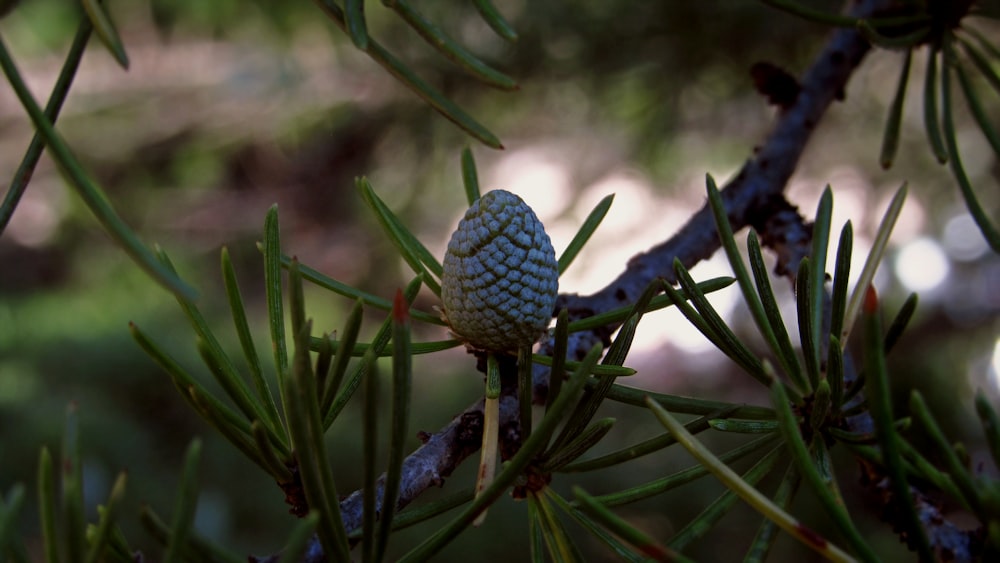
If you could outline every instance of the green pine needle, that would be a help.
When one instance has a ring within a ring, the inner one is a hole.
[[[16,67],[4,42],[0,39],[0,66],[51,154],[60,167],[72,186],[109,235],[124,249],[127,254],[155,280],[173,293],[188,299],[196,299],[197,293],[191,287],[160,264],[153,253],[121,218],[113,208],[106,194],[85,171],[66,143],[56,131],[51,121],[37,104]]]
[[[102,508],[95,532],[89,540],[90,544],[86,560],[87,563],[97,563],[105,559],[105,555],[110,548],[115,529],[115,519],[118,513],[120,505],[124,496],[127,477],[127,473],[121,472],[118,476],[113,485],[107,502]]]
[[[476,497],[474,501],[465,508],[460,515],[439,529],[416,548],[399,559],[400,563],[413,563],[417,561],[425,561],[442,549],[456,537],[463,530],[470,525],[478,515],[501,496],[506,489],[514,483],[528,466],[545,447],[552,435],[580,394],[592,368],[597,362],[602,350],[601,344],[595,344],[583,360],[579,369],[575,370],[559,396],[531,435],[522,445],[516,454],[508,461],[489,487]]]
[[[912,56],[912,49],[907,49],[904,58],[896,91],[890,108],[883,135],[883,141],[880,156],[880,163],[883,169],[890,169],[898,149],[904,103]]]
[[[263,247],[265,278],[265,294],[272,347],[272,351],[279,389],[284,389],[284,383],[288,370],[288,358],[285,332],[281,267],[281,257],[280,240],[277,204],[270,207],[265,218],[264,228]]]
[[[407,0],[393,0],[386,4],[391,8],[432,47],[449,60],[475,78],[490,86],[504,90],[515,90],[519,88],[515,80],[508,76],[490,67],[456,42],[428,19]]]
[[[747,483],[743,479],[712,453],[665,410],[652,400],[648,400],[647,405],[657,418],[702,465],[725,485],[736,493],[753,508],[778,525],[804,545],[830,560],[844,562],[853,561],[853,558],[840,548],[803,524]],[[782,385],[776,384],[771,387],[787,403]]]
[[[937,89],[937,62],[940,51],[936,48],[929,48],[924,87],[924,124],[933,153],[937,160],[941,163],[947,162],[949,155],[944,143],[941,133]]]
[[[557,469],[561,472],[567,473],[593,471],[624,463],[663,449],[677,442],[670,433],[664,433],[642,441],[622,449],[591,459],[566,465]],[[703,416],[689,422],[685,426],[693,435],[712,428],[711,422],[714,416],[722,416],[722,411]]]
[[[18,483],[11,487],[6,499],[0,498],[0,553],[15,563],[28,563],[28,553],[19,534],[20,514],[26,495],[25,487]]]
[[[941,87],[943,107],[943,120],[944,136],[950,158],[950,165],[968,209],[970,213],[993,252],[1000,252],[1000,230],[983,207],[965,170],[959,155],[956,130],[954,122],[950,83],[950,72],[955,56],[949,44],[946,48],[945,57],[945,63],[942,74]]]
[[[593,519],[564,499],[550,487],[545,487],[544,492],[545,496],[558,506],[575,521],[588,531],[591,535],[605,544],[620,560],[632,563],[640,563],[646,560],[624,544],[602,527]]]
[[[465,191],[468,205],[470,206],[481,197],[481,192],[474,157],[470,148],[466,147],[461,154],[461,165],[463,184]]]
[[[681,555],[672,549],[660,543],[631,525],[626,521],[608,510],[582,489],[578,487],[574,487],[573,491],[582,511],[606,528],[616,536],[620,537],[633,546],[641,554],[655,561],[668,562],[686,560]]]
[[[432,87],[422,79],[411,69],[372,38],[370,36],[364,52],[397,79],[447,119],[487,146],[498,149],[504,148],[499,139],[491,132],[439,91]],[[347,31],[346,15],[334,0],[315,0],[321,10],[342,30]]]
[[[542,471],[546,473],[558,471],[587,452],[603,439],[613,427],[615,422],[615,418],[605,418],[594,422],[561,449],[552,453],[543,466]]]
[[[59,563],[59,545],[56,524],[57,513],[56,502],[56,487],[52,455],[47,447],[43,447],[40,454],[37,482],[38,491],[39,516],[41,524],[41,532],[45,563]]]
[[[400,484],[402,480],[402,466],[406,455],[412,391],[412,355],[410,351],[410,321],[407,312],[409,305],[402,290],[398,288],[394,301],[392,316],[393,374],[389,454],[376,539],[376,546],[373,561],[381,561],[388,540],[392,521],[396,511],[396,504],[400,494]]]
[[[591,212],[559,258],[558,261],[558,271],[561,276],[568,268],[580,251],[589,240],[601,223],[609,210],[614,198],[614,194],[610,194],[602,199]]]
[[[45,108],[44,115],[51,124],[55,123],[75,77],[91,34],[92,26],[89,20],[83,18],[79,25]],[[14,175],[0,208],[0,236],[4,232],[33,175],[46,144],[42,134],[36,131]]]
[[[810,451],[801,434],[798,420],[793,413],[788,398],[781,385],[776,384],[771,387],[772,401],[779,415],[779,420],[785,441],[799,471],[821,503],[827,513],[863,560],[871,562],[879,561],[874,552],[857,529],[838,494]],[[799,524],[793,522],[790,516],[777,518],[766,512],[765,514],[809,547],[823,553],[822,546],[812,543],[812,534],[800,536]],[[832,544],[823,543],[838,552],[838,559],[849,560],[847,555]],[[814,443],[817,448],[823,448],[822,441]],[[763,499],[766,503],[770,504],[769,500]],[[759,511],[761,507],[755,506]]]
[[[364,0],[345,0],[345,9],[347,28],[348,34],[356,47],[363,51],[367,49],[369,40],[367,30],[364,11]]]
[[[190,444],[185,454],[181,479],[175,502],[174,515],[170,529],[171,533],[164,558],[164,563],[176,563],[182,561],[184,551],[187,546],[188,537],[193,525],[197,502],[199,484],[198,473],[202,448],[200,439],[195,438]]]
[[[706,185],[710,207],[712,211],[721,244],[725,252],[740,288],[742,294],[756,324],[782,367],[802,393],[808,393],[811,389],[809,382],[803,377],[801,368],[792,348],[774,298],[756,239],[752,231],[748,240],[748,248],[750,252],[751,268],[754,274],[754,281],[751,281],[736,243],[721,194],[714,180],[710,175],[706,175]],[[756,245],[756,254],[754,248],[750,245]]]
[[[221,266],[226,293],[228,298],[235,328],[248,366],[250,370],[250,377],[257,395],[257,403],[261,406],[267,418],[269,427],[273,429],[281,428],[281,420],[270,387],[264,378],[261,363],[253,340],[245,307],[233,265],[227,248],[223,247],[221,254]]]
[[[731,489],[727,489],[690,521],[670,539],[668,543],[669,547],[681,552],[685,547],[702,538],[717,527],[719,521],[731,511],[739,499],[738,493]],[[753,488],[758,482],[769,474],[775,466],[784,452],[784,447],[780,444],[775,446],[741,476],[742,481]]]
[[[903,462],[900,443],[902,438],[895,426],[889,377],[887,370],[878,300],[874,288],[869,288],[864,307],[864,362],[866,377],[866,397],[891,488],[900,506],[911,508],[901,515],[909,526],[907,533],[911,546],[915,542],[921,561],[933,561],[935,557],[914,503]]]
[[[129,66],[129,61],[125,51],[123,42],[114,27],[106,11],[104,5],[98,0],[82,0],[83,7],[94,28],[94,30],[101,41],[108,49],[122,68],[127,70]]]
[[[502,16],[490,0],[472,0],[475,6],[486,23],[501,37],[509,42],[516,42],[518,38],[517,32]]]
[[[995,465],[1000,468],[1000,418],[984,392],[981,389],[976,392],[975,402],[976,410],[981,422],[988,447]]]
[[[632,310],[632,305],[626,305],[606,312],[576,320],[569,323],[568,328],[569,332],[578,332],[620,323],[630,315]],[[735,279],[731,277],[718,277],[702,281],[697,284],[699,291],[706,294],[721,290],[731,286]],[[675,299],[669,295],[660,295],[653,298],[649,303],[644,312],[650,312],[663,309],[675,305]],[[689,300],[689,296],[682,291],[677,293],[683,301]]]
[[[281,557],[278,563],[296,563],[302,560],[302,557],[313,535],[319,519],[319,514],[314,511],[310,511],[306,516],[298,521],[289,535],[289,538],[281,554]]]
[[[880,222],[874,241],[847,305],[842,324],[842,331],[838,338],[842,347],[847,345],[850,333],[858,314],[859,314],[866,289],[871,285],[877,269],[883,258],[893,229],[901,211],[907,195],[907,185],[905,182],[895,193]]]
[[[725,412],[736,418],[759,420],[771,420],[777,418],[774,410],[768,407],[728,403],[724,402],[655,392],[616,384],[608,392],[607,399],[639,407],[645,408],[645,398],[649,397],[668,410],[680,414],[706,415],[721,416],[717,413]]]
[[[814,389],[822,375],[820,371],[820,357],[823,347],[828,341],[828,336],[823,333],[824,312],[827,252],[829,241],[833,200],[831,188],[827,185],[820,199],[812,229],[812,248],[808,263],[810,267],[808,280],[810,285],[808,293],[809,325],[808,336],[810,345],[804,348],[809,350],[811,357],[807,359],[807,365],[812,363],[814,371],[810,372]]]
[[[533,494],[529,496],[529,501],[534,503],[542,538],[552,561],[569,562],[584,562],[583,556],[567,531],[557,513],[556,508],[549,496],[544,494]]]
[[[378,196],[369,182],[366,178],[359,178],[356,182],[364,201],[375,214],[379,222],[404,259],[416,274],[425,274],[424,282],[435,295],[440,296],[440,279],[443,274],[443,266],[427,249],[412,232],[408,230],[398,218]]]

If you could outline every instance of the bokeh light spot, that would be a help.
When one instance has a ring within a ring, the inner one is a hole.
[[[943,236],[943,245],[950,256],[957,261],[970,262],[976,260],[988,251],[988,247],[981,233],[970,215],[963,212],[949,219],[944,229]]]
[[[897,255],[895,261],[895,273],[899,280],[908,290],[916,292],[932,290],[942,283],[948,276],[950,269],[948,260],[941,246],[932,239],[922,237],[913,240],[902,248]]]

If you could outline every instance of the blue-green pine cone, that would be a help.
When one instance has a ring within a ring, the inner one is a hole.
[[[546,330],[552,315],[558,290],[558,267],[554,250],[542,224],[533,211],[520,197],[505,190],[494,190],[485,194],[468,209],[449,242],[443,265],[442,296],[445,316],[453,332],[476,348],[494,351],[511,351],[534,344]]]

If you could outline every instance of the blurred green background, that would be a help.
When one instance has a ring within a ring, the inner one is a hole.
[[[704,201],[704,173],[712,173],[720,184],[736,172],[767,132],[775,111],[753,90],[748,68],[767,60],[798,74],[811,62],[827,31],[752,2],[501,1],[496,4],[522,34],[517,44],[506,45],[483,24],[469,2],[423,2],[419,7],[463,44],[520,81],[518,93],[490,90],[448,64],[380,4],[368,2],[369,33],[493,130],[507,146],[504,152],[480,147],[397,83],[364,55],[309,2],[161,0],[107,2],[132,61],[125,73],[93,39],[58,126],[131,226],[170,252],[183,276],[201,291],[200,306],[231,350],[238,351],[219,275],[219,248],[230,248],[262,349],[266,351],[261,260],[256,248],[267,207],[279,204],[284,251],[332,277],[387,298],[410,277],[355,191],[353,178],[365,174],[388,204],[439,255],[465,206],[459,168],[459,150],[472,145],[484,189],[503,187],[519,193],[537,210],[560,252],[591,207],[608,192],[618,194],[606,223],[560,285],[563,292],[590,293],[614,279],[629,257],[666,238]],[[133,518],[141,502],[169,515],[184,448],[195,435],[205,439],[198,532],[239,554],[277,552],[293,523],[279,489],[190,411],[163,373],[132,342],[126,326],[132,320],[211,385],[179,307],[112,244],[45,157],[0,246],[0,491],[19,481],[33,485],[40,445],[58,450],[65,409],[71,401],[79,404],[88,510],[105,498],[117,471],[128,470],[129,482],[123,527],[133,545],[155,555],[157,549]],[[900,157],[888,173],[877,166],[882,126],[902,55],[881,50],[872,54],[820,126],[787,190],[808,218],[827,182],[835,189],[835,230],[851,218],[862,258],[887,200],[905,178],[912,192],[878,282],[891,311],[914,289],[922,298],[916,322],[892,359],[900,392],[914,386],[924,390],[954,438],[969,442],[975,464],[983,459],[969,396],[978,387],[997,398],[1000,263],[970,225],[947,170],[935,164],[922,131],[918,87],[907,100]],[[641,369],[633,384],[670,392],[764,404],[768,398],[676,316],[661,312],[645,319],[629,365]],[[0,30],[38,99],[46,98],[81,14],[76,4],[62,0],[26,0],[0,23]],[[416,359],[414,430],[433,431],[478,398],[483,387],[469,356],[456,352]],[[487,526],[466,533],[436,560],[520,560],[527,556],[526,506],[506,499],[491,511]],[[621,513],[661,539],[669,537],[723,490],[706,478],[700,484],[623,509]],[[615,472],[556,478],[557,490],[579,483],[597,495],[643,482],[693,464],[685,453],[671,450],[644,458]],[[757,527],[748,508],[739,507],[689,553],[697,559],[728,560],[742,553]],[[0,87],[0,172],[11,177],[33,131],[12,90]],[[1000,165],[963,110],[958,111],[966,166],[994,210]],[[352,409],[329,433],[341,494],[360,486],[358,408]],[[661,432],[651,416],[609,405],[619,424],[597,451],[608,451]],[[306,303],[319,331],[337,330],[351,302],[310,287]],[[897,538],[871,514],[859,524],[886,557],[901,553]],[[855,515],[866,512],[852,459],[839,459]],[[389,556],[413,545],[439,524],[433,522],[400,533]],[[716,301],[739,327],[748,323],[733,288]],[[474,463],[468,463],[443,487],[444,494],[472,484]],[[725,275],[729,269],[718,257],[694,270],[697,277]],[[800,558],[799,547],[782,537],[778,554]],[[798,506],[812,525],[828,528],[805,501]],[[439,327],[418,327],[417,340],[441,339]],[[38,537],[34,507],[23,524],[27,538]],[[436,301],[426,292],[417,306],[430,312]],[[369,334],[382,318],[374,311],[364,324]],[[735,443],[730,436],[712,436],[715,447]],[[838,2],[814,2],[821,8],[839,10]],[[590,539],[593,560],[606,557]],[[918,62],[911,87],[923,82]],[[978,26],[996,39],[996,27]]]

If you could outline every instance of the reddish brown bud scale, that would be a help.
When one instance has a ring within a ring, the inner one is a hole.
[[[877,312],[878,308],[878,296],[876,291],[872,285],[869,285],[866,291],[865,297],[863,305],[863,310],[865,314],[873,314]]]
[[[397,288],[397,291],[394,298],[392,313],[394,322],[399,323],[404,323],[409,322],[410,319],[408,303],[407,303],[402,289]]]
[[[641,545],[637,546],[641,552],[656,561],[671,561],[676,559],[671,551],[659,545],[653,544]]]
[[[827,540],[822,536],[810,528],[798,523],[797,528],[801,538],[818,548],[826,548],[828,544]]]

